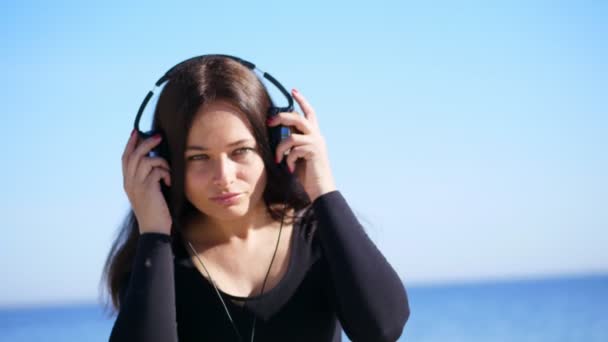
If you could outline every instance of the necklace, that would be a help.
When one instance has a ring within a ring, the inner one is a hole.
[[[223,306],[230,322],[236,333],[240,342],[244,341],[233,320],[227,307],[222,296],[219,291],[208,270],[207,269],[191,243],[186,238],[186,241],[195,256],[207,274],[215,290],[215,291]],[[265,276],[260,293],[261,296],[264,290],[267,279],[278,249],[279,244],[282,230],[283,226],[283,221],[285,212],[283,210],[283,214],[281,218],[281,223],[278,235],[277,242],[270,264]],[[254,315],[254,318],[252,328],[251,337],[250,341],[253,342],[254,340],[256,321],[257,323],[257,316]]]

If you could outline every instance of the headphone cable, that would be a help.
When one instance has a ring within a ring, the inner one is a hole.
[[[209,272],[194,248],[190,242],[186,238],[186,241],[194,254],[203,268],[207,274],[214,288],[216,293],[220,300],[223,306],[231,324],[233,327],[238,337],[241,342],[243,341],[243,339],[231,316],[222,296],[219,291]],[[260,295],[262,295],[265,287],[266,282],[274,260],[277,252],[280,240],[283,225],[287,202],[285,202],[281,218],[281,223],[278,235],[277,242],[270,264],[263,282],[261,290]],[[255,341],[254,340],[255,330],[257,320],[257,316],[254,315],[254,317],[251,335],[251,342]]]

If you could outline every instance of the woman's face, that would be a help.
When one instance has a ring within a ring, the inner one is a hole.
[[[262,195],[266,185],[266,174],[264,164],[254,137],[244,120],[245,116],[238,108],[223,100],[217,100],[200,108],[196,114],[189,132],[185,152],[186,165],[185,186],[185,194],[188,200],[201,212],[215,220],[228,220],[235,219],[245,216],[263,204]],[[229,203],[211,199],[228,193],[239,193],[238,197]]]

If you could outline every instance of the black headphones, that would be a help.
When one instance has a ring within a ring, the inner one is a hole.
[[[179,63],[167,71],[155,84],[154,88],[148,92],[140,106],[134,124],[134,128],[141,139],[147,139],[156,134],[161,134],[163,133],[152,130],[145,132],[140,131],[139,126],[139,122],[145,108],[154,93],[154,90],[175,76],[176,72],[182,66],[188,63],[210,57],[222,57],[229,58],[240,63],[255,73],[256,69],[268,80],[278,88],[288,101],[288,107],[279,107],[271,106],[267,112],[267,118],[273,117],[281,112],[293,112],[294,108],[294,100],[287,90],[274,77],[258,68],[252,63],[243,59],[234,56],[222,54],[207,54],[190,58]],[[280,125],[268,128],[268,132],[271,151],[275,152],[279,143],[291,135],[292,131],[288,126]],[[159,156],[163,156],[167,148],[165,138],[149,153],[149,157]],[[283,170],[287,172],[286,158],[283,158],[280,165]]]

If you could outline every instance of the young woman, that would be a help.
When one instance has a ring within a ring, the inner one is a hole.
[[[173,73],[160,95],[154,114],[153,128],[163,134],[143,140],[134,129],[126,145],[122,158],[124,188],[132,208],[106,262],[104,276],[114,306],[118,313],[109,341],[296,341],[335,342],[341,340],[341,328],[352,341],[394,341],[398,339],[409,316],[407,295],[400,278],[366,234],[334,183],[326,148],[313,107],[294,89],[292,94],[303,113],[283,112],[269,118],[268,111],[273,105],[267,90],[254,72],[234,59],[220,56],[193,59]],[[269,131],[279,126],[292,127],[293,133],[274,147],[270,144]],[[158,155],[148,153],[154,149],[165,152]]]

